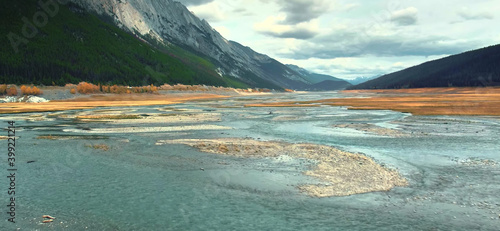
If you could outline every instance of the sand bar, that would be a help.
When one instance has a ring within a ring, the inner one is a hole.
[[[382,166],[377,163],[372,159],[362,154],[350,153],[328,146],[312,144],[293,144],[284,142],[270,141],[258,141],[250,139],[246,139],[227,138],[225,139],[187,139],[165,140],[158,140],[156,145],[171,144],[184,144],[197,148],[201,151],[205,152],[231,156],[260,158],[269,157],[275,157],[286,155],[295,158],[304,158],[316,161],[318,164],[310,170],[304,172],[303,174],[314,177],[325,182],[322,184],[299,185],[298,188],[309,195],[315,197],[346,196],[355,194],[379,191],[387,191],[397,186],[407,186],[408,182],[396,171]]]
[[[373,124],[363,123],[352,123],[350,124],[337,124],[332,127],[337,128],[346,128],[353,129],[359,131],[366,132],[382,136],[395,137],[408,137],[412,135],[404,132],[405,131],[400,130],[381,127]]]
[[[114,128],[116,127],[110,128],[96,128],[88,130],[78,129],[63,129],[64,132],[84,133],[95,134],[102,134],[125,133],[143,133],[166,132],[188,131],[205,130],[224,130],[233,129],[230,127],[215,125],[191,125],[189,126],[179,126],[157,127],[124,127]]]

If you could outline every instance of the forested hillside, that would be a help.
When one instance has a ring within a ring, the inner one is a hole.
[[[446,87],[450,86],[459,87],[496,86],[500,86],[500,45],[496,45],[463,53],[432,61],[397,72],[382,76],[376,79],[352,87],[349,89],[381,89],[404,88],[441,87]]]
[[[5,36],[1,36],[0,57],[0,83],[26,84],[61,85],[83,81],[106,84],[136,85],[159,84],[167,83],[200,84],[219,86],[248,87],[234,78],[220,76],[215,71],[214,65],[207,59],[191,53],[173,45],[165,45],[161,47],[150,45],[146,40],[138,38],[99,18],[84,11],[75,5],[69,4],[62,6],[53,17],[37,5],[37,0],[10,1],[2,0],[4,7],[0,8],[1,22],[0,33]],[[33,18],[38,15],[47,15],[47,22],[43,23],[44,17],[39,17],[34,23]]]

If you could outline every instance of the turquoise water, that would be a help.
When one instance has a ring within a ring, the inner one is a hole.
[[[498,230],[500,223],[500,170],[499,166],[459,164],[469,158],[486,159],[500,162],[499,142],[500,120],[494,117],[415,117],[402,113],[387,111],[354,111],[339,107],[297,108],[222,108],[218,106],[240,106],[254,99],[268,101],[279,100],[332,98],[335,93],[317,93],[300,95],[282,95],[273,98],[259,97],[245,97],[219,101],[194,102],[172,106],[178,109],[200,109],[198,113],[209,111],[221,114],[221,121],[203,123],[233,127],[231,130],[122,134],[103,134],[97,139],[67,140],[36,140],[37,135],[89,135],[64,132],[63,128],[87,128],[126,127],[131,125],[100,123],[77,123],[70,119],[56,119],[52,121],[25,121],[32,114],[2,115],[1,120],[15,119],[18,127],[17,138],[16,223],[6,222],[7,216],[3,210],[4,221],[0,222],[0,230],[138,230]],[[247,137],[263,140],[280,140],[290,142],[306,142],[330,145],[349,151],[365,153],[382,163],[398,169],[411,182],[409,187],[345,197],[311,198],[295,189],[297,184],[317,181],[299,173],[312,166],[308,161],[283,159],[248,159],[203,153],[184,145],[155,145],[157,140],[189,138],[215,138],[220,137]],[[392,138],[350,129],[332,128],[336,124],[345,124],[367,122],[411,132],[419,136]],[[2,204],[8,205],[6,177],[0,179]],[[156,113],[159,107],[132,107],[138,113]],[[53,223],[41,224],[41,217],[44,213],[57,217]],[[87,146],[96,144],[108,144],[110,151],[96,150]],[[5,161],[0,168],[7,174]]]

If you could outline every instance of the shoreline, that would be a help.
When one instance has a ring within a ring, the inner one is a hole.
[[[72,110],[91,109],[99,107],[117,107],[140,106],[167,105],[182,103],[189,101],[207,100],[228,98],[232,96],[212,94],[194,93],[183,93],[181,94],[163,94],[125,95],[121,94],[99,95],[92,95],[84,97],[77,97],[72,99],[60,100],[55,100],[43,103],[6,103],[0,104],[0,114],[11,114],[37,112],[51,112]]]
[[[166,105],[182,103],[190,101],[198,101],[228,98],[238,96],[261,96],[272,95],[272,92],[259,91],[255,90],[216,87],[193,85],[181,85],[169,86],[170,88],[163,86],[159,87],[157,91],[152,93],[96,93],[84,94],[76,92],[71,93],[70,91],[75,89],[76,85],[70,85],[66,86],[51,86],[39,87],[44,94],[32,97],[38,99],[35,101],[26,101],[27,96],[20,95],[14,96],[4,96],[5,103],[0,103],[0,114],[11,114],[37,112],[53,112],[70,110],[93,109],[97,107],[147,106],[156,105]],[[8,99],[16,97],[15,101],[9,100]]]

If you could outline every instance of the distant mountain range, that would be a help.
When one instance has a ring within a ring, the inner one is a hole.
[[[358,77],[354,79],[350,80],[345,80],[347,81],[351,84],[353,85],[357,85],[379,77],[381,76],[373,76],[371,77]]]
[[[0,47],[0,83],[29,83],[49,85],[55,84],[60,85],[82,81],[107,84],[112,83],[128,85],[160,84],[167,83],[200,84],[246,88],[247,87],[306,90],[312,89],[331,90],[345,88],[347,83],[335,79],[329,80],[328,84],[318,84],[316,76],[300,73],[274,59],[233,41],[226,40],[204,20],[200,20],[183,5],[172,0],[157,1],[153,0],[70,0],[67,4],[54,6],[38,6],[39,0],[27,0],[23,1],[8,1],[8,7],[0,8],[1,33],[6,35],[1,38],[4,45]],[[31,16],[41,13],[48,15],[47,23],[33,22]],[[45,1],[51,3],[60,1]]]
[[[341,79],[328,75],[313,73],[305,69],[295,65],[289,65],[286,66],[293,70],[299,74],[305,79],[313,84],[307,90],[341,90],[351,86],[351,85],[348,81]]]
[[[471,51],[428,62],[393,73],[385,75],[373,80],[350,87],[349,89],[382,89],[405,88],[442,87],[469,87],[492,86],[500,86],[500,44],[488,47]]]

